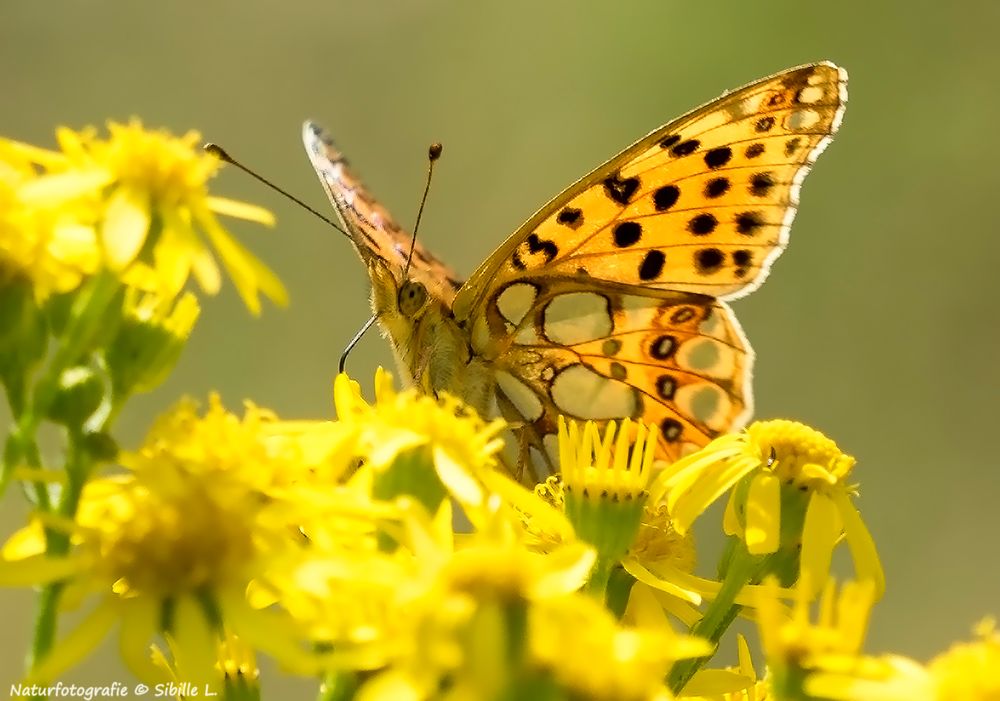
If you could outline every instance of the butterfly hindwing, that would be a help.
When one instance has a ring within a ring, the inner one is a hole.
[[[533,471],[528,481],[542,479],[556,466],[555,436],[558,414],[597,422],[628,417],[659,426],[662,435],[660,457],[671,461],[708,442],[721,432],[742,423],[752,410],[749,377],[752,354],[739,326],[725,302],[696,293],[642,288],[606,283],[596,286],[581,280],[538,277],[512,283],[474,326],[472,344],[495,368],[497,404],[514,429],[530,462],[521,469]]]

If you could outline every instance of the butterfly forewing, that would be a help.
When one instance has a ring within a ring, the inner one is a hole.
[[[303,140],[310,159],[339,217],[350,234],[355,248],[367,266],[378,260],[386,267],[397,283],[401,284],[406,261],[412,246],[412,260],[407,276],[423,283],[433,293],[449,303],[461,284],[454,272],[435,257],[418,241],[413,243],[411,234],[398,225],[389,212],[372,196],[352,170],[344,157],[324,130],[313,122],[305,122],[303,129]]]
[[[761,282],[771,262],[781,251],[798,201],[798,184],[839,124],[846,101],[846,72],[830,63],[822,63],[789,70],[730,93],[658,129],[569,188],[536,213],[474,273],[454,304],[457,318],[470,318],[509,282],[528,274],[587,275],[592,278],[674,290],[684,289],[729,299],[744,294]]]

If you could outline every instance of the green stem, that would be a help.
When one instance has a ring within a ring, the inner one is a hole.
[[[46,656],[54,644],[57,627],[58,601],[64,587],[60,581],[45,586],[39,594],[37,611],[34,626],[33,642],[25,665],[30,670],[34,669]]]
[[[612,569],[616,562],[603,557],[599,555],[591,573],[590,577],[584,586],[584,591],[603,602],[605,598]]]
[[[722,636],[738,614],[742,607],[734,601],[745,585],[755,580],[767,558],[749,554],[741,540],[730,558],[722,585],[718,593],[708,606],[704,616],[692,628],[690,633],[708,640],[716,648]],[[711,657],[710,656],[679,661],[673,666],[667,678],[667,684],[674,694],[679,693],[691,678]]]
[[[623,567],[617,567],[612,570],[607,589],[606,600],[607,608],[619,621],[624,614],[630,595],[631,590],[636,580]]]
[[[34,669],[49,653],[55,641],[58,621],[58,604],[65,582],[54,582],[43,587],[39,596],[35,621],[33,641],[27,662],[29,670]],[[60,495],[57,511],[60,516],[67,520],[74,520],[82,491],[91,468],[91,460],[83,445],[82,434],[78,431],[71,431],[68,439],[66,470],[67,482]],[[67,554],[70,546],[70,534],[64,531],[46,527],[45,533],[46,547],[46,556],[57,557]]]

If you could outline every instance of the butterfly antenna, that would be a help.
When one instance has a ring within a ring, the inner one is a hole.
[[[221,160],[234,166],[251,176],[266,186],[294,202],[350,239],[350,234],[334,221],[293,195],[242,164],[229,155],[224,149],[216,144],[209,142],[202,147],[205,151],[214,155]]]
[[[405,278],[411,263],[414,251],[416,239],[432,179],[433,171],[435,162],[439,159],[442,153],[443,147],[441,143],[436,142],[431,144],[428,150],[428,168],[425,186],[417,214],[411,239],[411,245],[408,254],[403,273],[403,278]]]

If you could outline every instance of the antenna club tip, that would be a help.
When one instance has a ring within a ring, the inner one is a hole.
[[[221,160],[228,162],[232,162],[232,159],[226,151],[220,146],[212,142],[208,142],[203,145],[204,151],[217,157]]]
[[[430,145],[428,152],[428,157],[430,161],[435,161],[439,159],[442,153],[443,149],[443,145],[439,142],[435,142]]]

